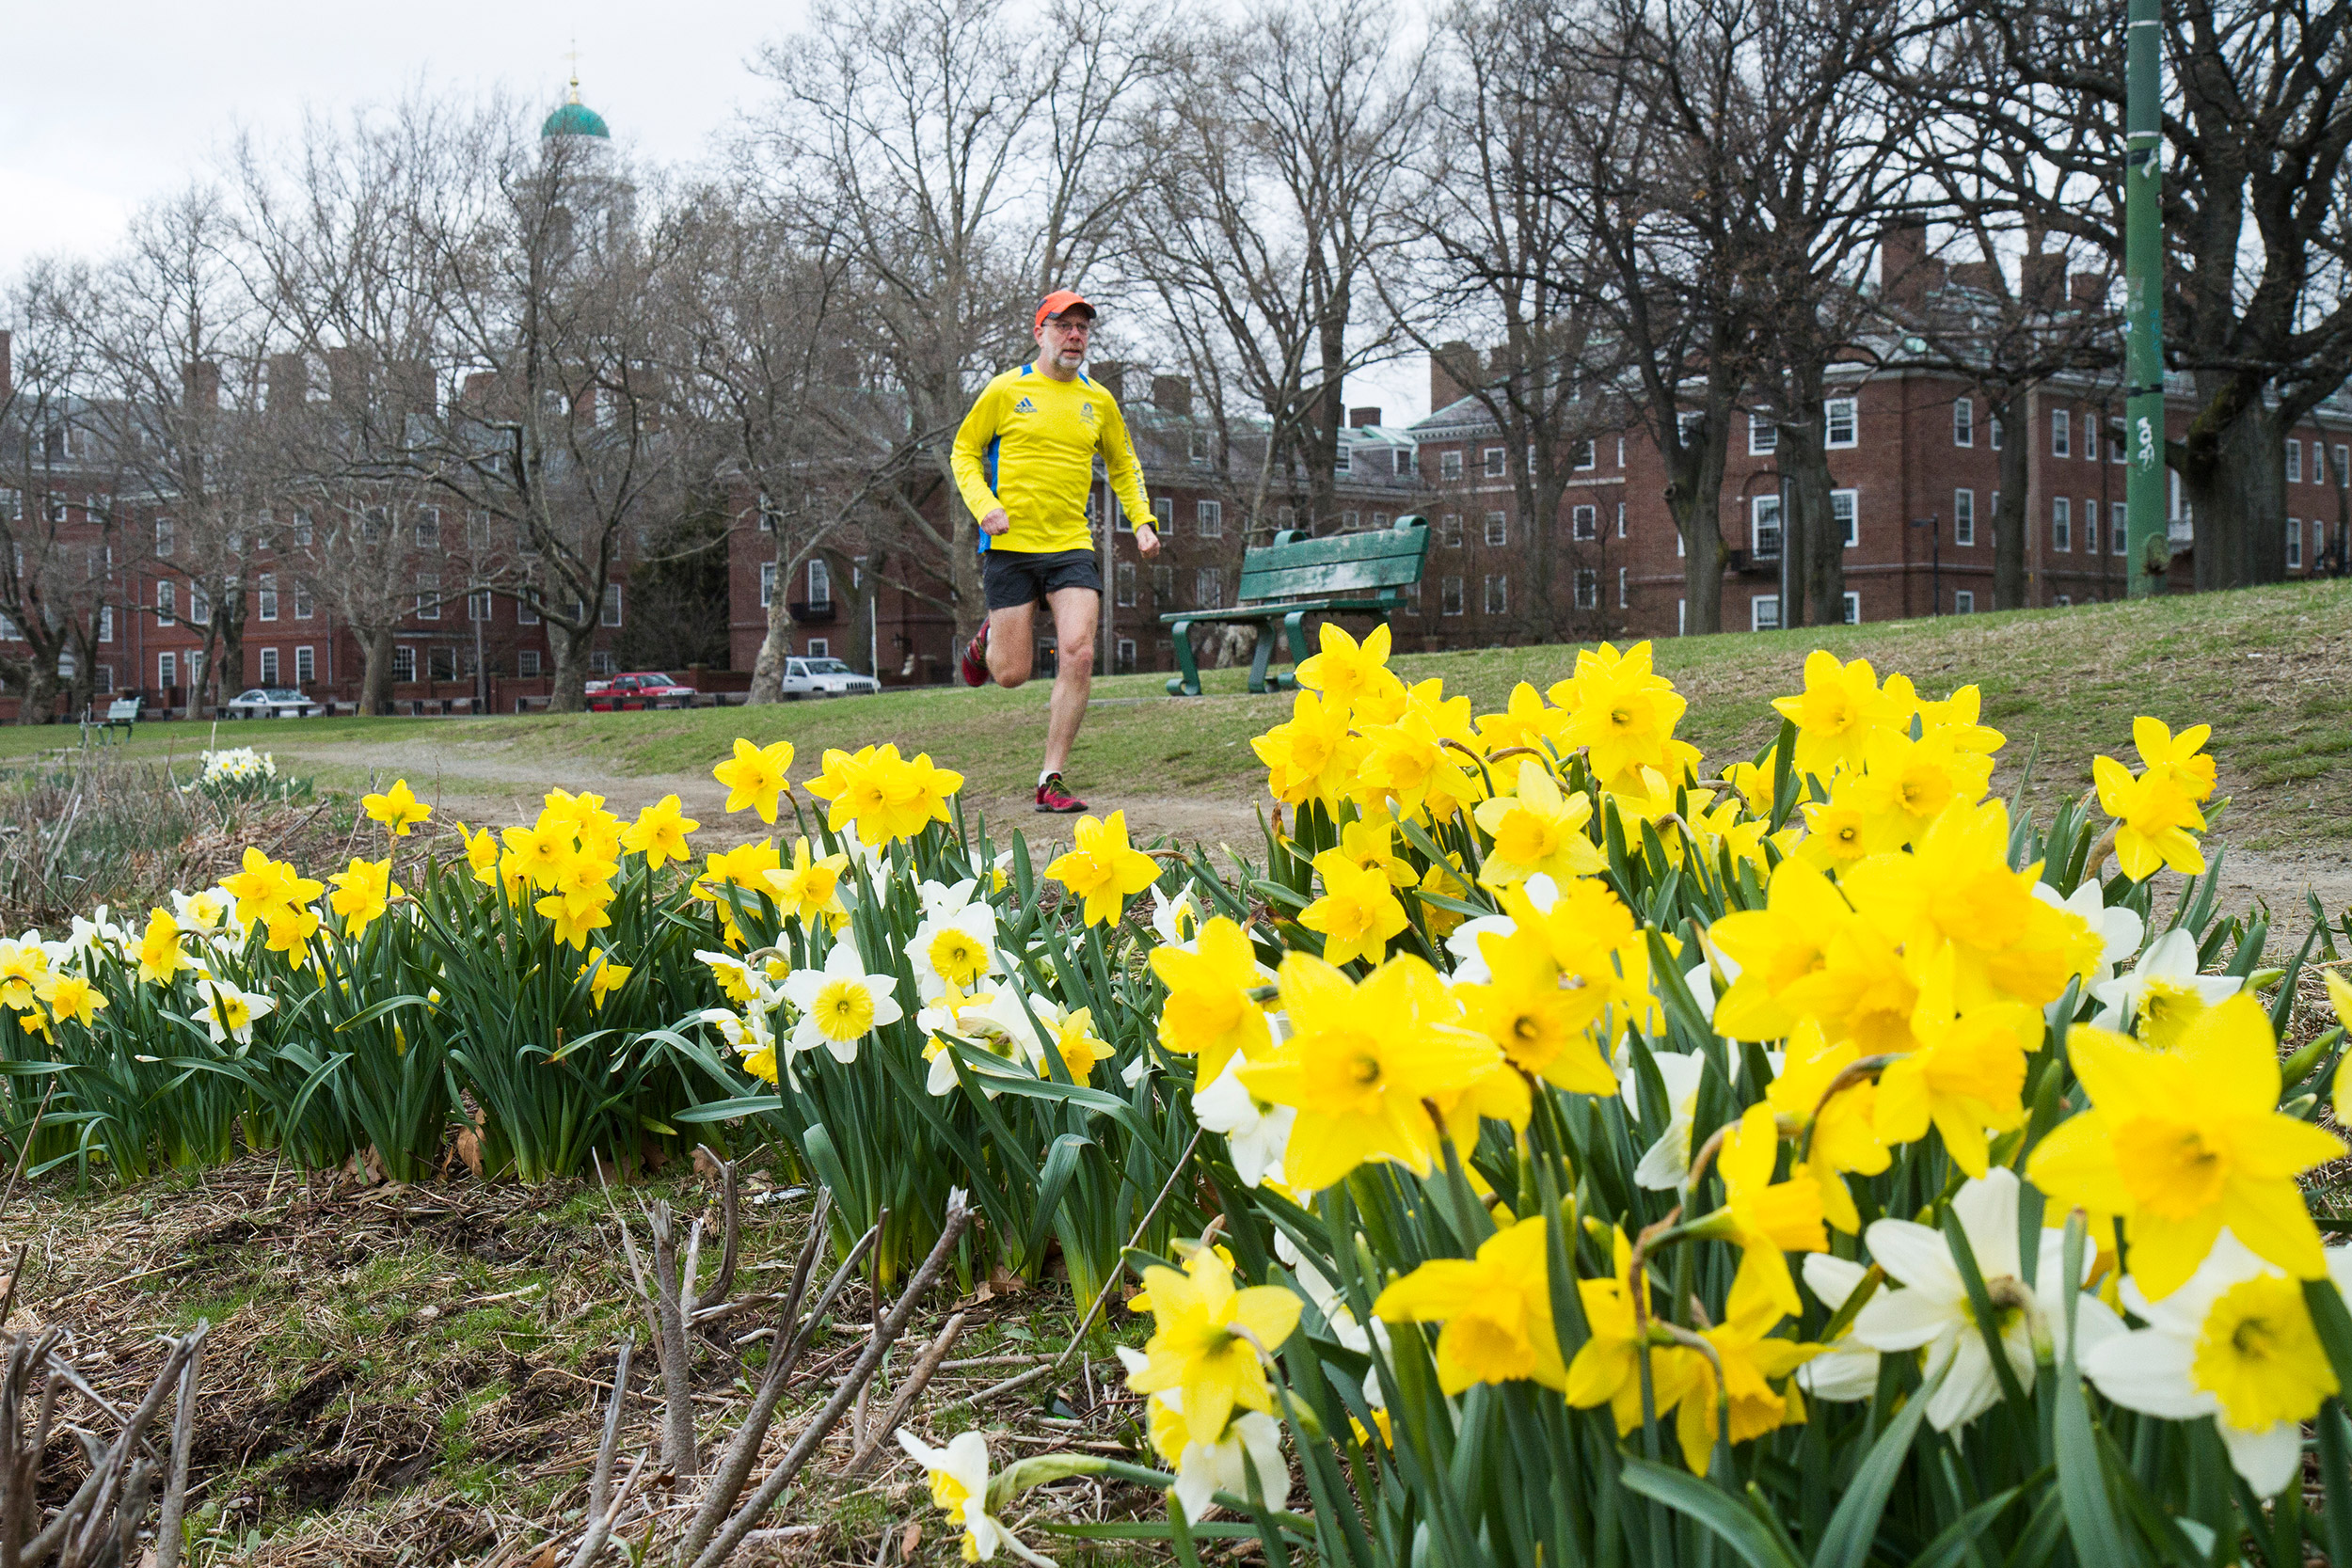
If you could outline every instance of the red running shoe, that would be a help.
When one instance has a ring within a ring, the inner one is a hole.
[[[962,651],[960,663],[961,678],[969,687],[977,688],[988,683],[991,678],[986,659],[986,649],[989,633],[988,624],[984,622],[980,629]]]
[[[1038,786],[1036,810],[1041,813],[1072,814],[1086,811],[1086,803],[1071,795],[1065,787],[1061,774],[1056,771]]]

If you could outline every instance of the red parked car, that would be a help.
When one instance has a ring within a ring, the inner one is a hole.
[[[693,705],[698,694],[695,689],[675,683],[665,673],[657,671],[620,673],[608,680],[588,682],[585,690],[591,711],[688,707]]]

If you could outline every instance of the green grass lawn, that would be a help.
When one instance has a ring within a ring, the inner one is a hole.
[[[2342,840],[2352,787],[2352,584],[2322,582],[2148,602],[1659,641],[1656,663],[1692,701],[1681,732],[1717,761],[1754,752],[1776,727],[1768,700],[1799,688],[1804,656],[1817,646],[1908,674],[1931,696],[1972,682],[1983,691],[1985,721],[2008,734],[2003,788],[2031,756],[2035,798],[2089,787],[2094,752],[2126,754],[2133,715],[2151,712],[2175,726],[2211,722],[2232,842],[2252,849]],[[360,719],[219,725],[220,743],[293,747],[329,762],[334,749],[401,745],[451,775],[545,763],[549,774],[592,785],[595,773],[704,775],[736,736],[793,741],[804,777],[824,748],[890,740],[963,771],[973,788],[997,797],[1025,791],[1033,779],[1047,687],[1041,681],[1016,691],[924,689],[851,701],[679,712],[437,720]],[[1253,798],[1263,775],[1248,741],[1288,714],[1289,695],[1248,695],[1244,670],[1208,672],[1203,698],[1168,699],[1158,674],[1101,679],[1070,770],[1076,782],[1108,792]],[[1394,666],[1410,681],[1438,676],[1484,710],[1500,705],[1521,679],[1544,688],[1571,672],[1574,649],[1551,645],[1400,657]],[[210,725],[144,723],[129,747],[134,754],[191,756],[212,735]],[[66,738],[56,728],[0,730],[0,759],[31,755]]]

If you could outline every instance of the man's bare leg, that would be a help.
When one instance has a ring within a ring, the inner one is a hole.
[[[1051,593],[1048,603],[1054,616],[1057,644],[1057,670],[1050,702],[1048,733],[1043,767],[1048,774],[1064,770],[1089,697],[1101,596],[1093,588],[1068,587]],[[992,630],[991,658],[994,659],[996,632]],[[1025,642],[1023,655],[1025,663],[1028,656]]]
[[[1024,685],[1031,675],[1034,658],[1034,603],[991,610],[986,656],[991,678],[1001,688],[1009,689]]]

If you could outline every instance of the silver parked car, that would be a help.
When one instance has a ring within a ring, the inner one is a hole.
[[[840,659],[827,657],[789,657],[781,684],[781,694],[787,699],[871,694],[880,691],[880,684],[874,677],[858,673]]]
[[[257,688],[244,691],[222,706],[223,716],[233,719],[321,717],[326,709],[295,688]]]

